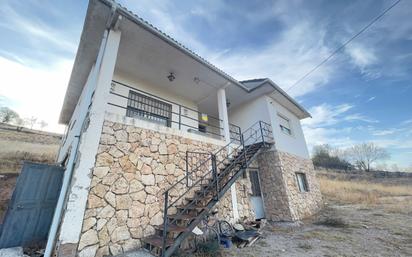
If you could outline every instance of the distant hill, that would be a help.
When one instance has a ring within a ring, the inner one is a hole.
[[[59,134],[19,127],[3,123],[0,123],[0,174],[11,173],[16,173],[20,172],[22,161],[29,161],[47,163],[54,163],[55,161],[62,135]]]

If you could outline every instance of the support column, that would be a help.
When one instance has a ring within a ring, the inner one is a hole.
[[[217,93],[218,103],[218,109],[219,113],[220,125],[223,129],[223,132],[227,145],[230,141],[230,131],[228,115],[226,97],[224,88],[220,88],[222,89],[218,89]],[[231,198],[233,214],[233,218],[235,222],[239,219],[239,215],[237,203],[236,184],[234,183],[231,187]],[[230,149],[227,150],[230,151]]]
[[[92,83],[96,83],[93,96],[91,100],[91,105],[82,129],[78,150],[76,162],[72,177],[72,184],[68,195],[67,206],[62,221],[59,238],[59,242],[61,250],[68,250],[66,246],[77,249],[77,245],[80,239],[81,232],[84,214],[88,198],[88,193],[91,181],[91,175],[95,162],[95,157],[97,152],[106,109],[112,80],[116,62],[121,35],[120,31],[109,30],[104,48],[102,49],[103,53],[100,67],[96,67],[96,72],[92,79]],[[58,256],[66,255],[59,251]]]

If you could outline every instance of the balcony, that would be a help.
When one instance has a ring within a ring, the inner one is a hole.
[[[150,92],[139,89],[135,86],[126,84],[115,80],[112,80],[110,95],[108,105],[108,112],[123,115],[130,118],[142,120],[170,128],[220,140],[225,140],[224,128],[222,119],[201,111],[195,106],[189,107],[162,97]],[[241,128],[233,124],[229,124],[230,140],[240,142]]]

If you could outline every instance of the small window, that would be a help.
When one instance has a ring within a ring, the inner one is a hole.
[[[290,124],[290,120],[282,115],[278,114],[279,122],[279,124],[281,131],[289,135],[292,135],[291,125]]]
[[[127,109],[126,116],[134,118],[141,118],[156,122],[165,125],[163,126],[171,127],[172,105],[151,97],[133,91],[129,91],[129,96]]]
[[[306,174],[302,173],[296,173],[297,182],[300,192],[308,192],[309,190],[307,181],[306,176]]]

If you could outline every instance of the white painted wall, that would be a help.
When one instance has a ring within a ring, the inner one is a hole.
[[[60,162],[65,158],[69,151],[75,137],[79,135],[78,131],[81,131],[80,126],[82,126],[82,117],[80,112],[85,112],[85,107],[81,103],[87,99],[85,99],[86,95],[89,96],[88,92],[93,86],[93,81],[92,76],[94,68],[93,66],[89,73],[88,78],[84,86],[81,94],[72,116],[70,121],[66,128],[66,131],[61,143],[58,155],[57,161]]]
[[[235,108],[229,109],[229,122],[240,127],[243,132],[256,122],[260,120],[264,121],[269,123],[270,119],[267,103],[265,97],[260,97],[255,99],[241,105]]]
[[[121,35],[121,31],[115,31],[111,30],[108,34],[107,41],[105,46],[101,64],[96,75],[96,88],[94,92],[93,100],[89,110],[88,123],[83,129],[79,145],[76,165],[73,171],[72,179],[72,183],[68,197],[65,211],[61,225],[59,238],[60,244],[73,243],[77,243],[79,240],[91,179],[91,173],[95,163],[95,159],[100,139],[101,132],[104,120],[105,110],[108,100],[111,82],[113,75]]]
[[[178,129],[179,115],[179,107],[177,104],[169,103],[172,102],[177,103],[197,111],[198,109],[197,105],[193,102],[183,98],[177,95],[167,92],[158,87],[153,86],[141,81],[136,80],[118,72],[114,74],[114,80],[143,91],[159,97],[170,101],[171,102],[167,102],[172,105],[172,112],[175,114],[172,114],[172,128]],[[182,130],[186,131],[191,128],[197,130],[198,126],[198,113],[189,109],[186,109],[182,108],[182,114],[186,113],[191,118],[182,117],[181,123],[189,126],[182,125]],[[127,99],[111,94],[110,93],[109,102],[111,103],[122,106],[126,108],[127,106]],[[130,88],[128,88],[120,84],[115,83],[114,92],[123,96],[128,97]],[[109,105],[106,111],[117,114],[126,115],[126,109],[121,108]],[[163,101],[162,99],[158,100]]]
[[[276,149],[296,155],[305,158],[310,158],[299,118],[284,107],[268,96],[261,96],[238,107],[229,110],[229,119],[230,123],[240,126],[243,132],[244,131],[256,122],[260,120],[264,121],[272,125],[274,141]],[[279,113],[290,120],[292,131],[292,135],[289,135],[281,131],[277,113]]]
[[[286,152],[308,159],[310,158],[305,139],[302,129],[300,121],[294,114],[278,103],[273,99],[265,95],[270,116],[271,126],[272,124],[274,138],[277,149],[281,151]],[[289,119],[292,131],[292,136],[280,130],[278,113],[285,117]]]

